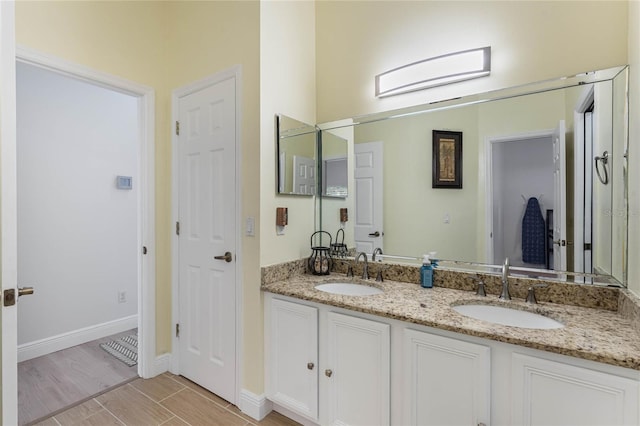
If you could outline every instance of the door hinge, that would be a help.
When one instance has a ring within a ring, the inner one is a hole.
[[[180,133],[180,125],[179,121],[176,121],[175,124],[175,129],[176,135],[179,135]]]
[[[176,231],[175,229],[176,235],[178,235],[179,237],[180,233],[180,223],[178,222],[176,222]]]
[[[584,250],[592,250],[592,244],[590,243],[584,243]]]
[[[147,251],[147,247],[145,246],[143,246],[142,251],[143,255],[146,255],[148,250]]]
[[[180,336],[179,337],[180,332],[180,328],[179,324],[176,324],[176,329],[175,334],[176,332],[176,337],[179,338]]]

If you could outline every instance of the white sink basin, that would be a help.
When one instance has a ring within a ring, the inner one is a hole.
[[[535,329],[555,329],[564,327],[563,324],[546,316],[530,312],[493,305],[469,304],[455,306],[451,307],[460,314],[480,320],[508,326]]]
[[[343,295],[356,296],[364,296],[380,294],[384,292],[377,288],[365,285],[350,283],[342,283],[338,282],[336,283],[332,283],[322,284],[315,286],[316,289],[324,292]]]

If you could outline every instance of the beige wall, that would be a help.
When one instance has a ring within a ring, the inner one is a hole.
[[[156,282],[157,355],[171,351],[171,242],[173,227],[171,221],[171,90],[238,64],[242,64],[242,118],[241,131],[242,157],[242,215],[258,218],[260,214],[259,72],[260,2],[20,2],[16,6],[17,43],[33,49],[153,87],[156,92]],[[244,237],[242,241],[244,313],[245,336],[251,336],[253,328],[261,331],[261,324],[256,322],[253,313],[260,299],[259,233],[256,238]],[[249,356],[243,361],[244,371],[251,373],[253,366],[261,363],[261,342],[249,339],[244,342],[247,355],[257,353],[257,360]],[[255,384],[248,383],[247,388],[261,392],[261,379]]]
[[[19,1],[16,5],[16,36],[18,44],[48,54],[153,87],[156,92],[156,175],[157,288],[158,354],[170,350],[169,326],[170,310],[169,290],[171,273],[170,266],[170,239],[169,226],[171,207],[170,190],[170,177],[169,98],[166,80],[165,66],[167,59],[165,44],[167,23],[166,5],[154,2],[33,2]]]
[[[260,24],[260,5],[258,1],[235,2],[166,2],[170,23],[166,41],[169,54],[167,66],[167,88],[171,90],[238,64],[242,65],[241,93],[242,103],[240,132],[241,138],[241,218],[260,217],[260,124],[260,78],[259,74]],[[260,291],[259,248],[260,235],[257,228],[255,237],[248,237],[242,232],[242,259],[243,271],[241,279],[243,286],[243,350],[245,355],[241,366],[243,374],[241,386],[255,392],[260,392],[262,388],[262,368],[261,364],[262,342],[250,337],[257,333],[262,334],[262,324],[255,321],[255,313],[259,309]],[[162,332],[158,332],[159,348],[162,352],[170,350],[170,322],[171,284],[168,275],[165,281],[158,281],[158,297],[157,310]],[[171,152],[164,151],[159,166],[163,169],[170,167]],[[170,272],[169,259],[167,257],[166,272]],[[244,219],[238,224],[244,231]],[[166,123],[165,133],[170,124]],[[169,190],[168,182],[164,189]],[[167,205],[167,216],[170,211]],[[165,222],[171,229],[170,223]]]
[[[260,264],[264,266],[301,258],[310,255],[309,238],[314,229],[315,205],[313,197],[276,195],[276,149],[274,133],[274,114],[280,113],[305,123],[316,124],[315,93],[315,13],[314,2],[268,1],[261,4],[261,50],[260,55],[261,71],[261,152],[261,179],[260,183],[261,197],[261,213],[260,217],[261,237]],[[288,221],[284,236],[276,234],[275,217],[276,207],[288,207]]]
[[[615,1],[397,1],[321,1],[317,2],[317,73],[318,121],[323,122],[482,91],[515,85],[624,64],[627,60],[627,1]],[[492,76],[441,88],[382,99],[374,99],[374,76],[398,66],[441,54],[486,45],[492,46]]]

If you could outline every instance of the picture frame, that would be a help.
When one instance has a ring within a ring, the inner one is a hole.
[[[462,132],[456,131],[433,130],[432,135],[432,141],[433,145],[432,152],[432,188],[445,188],[462,189]]]

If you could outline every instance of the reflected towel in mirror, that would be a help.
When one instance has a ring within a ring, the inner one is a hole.
[[[536,197],[529,198],[522,222],[522,250],[523,262],[535,264],[545,264],[545,221],[542,215],[539,203]]]

